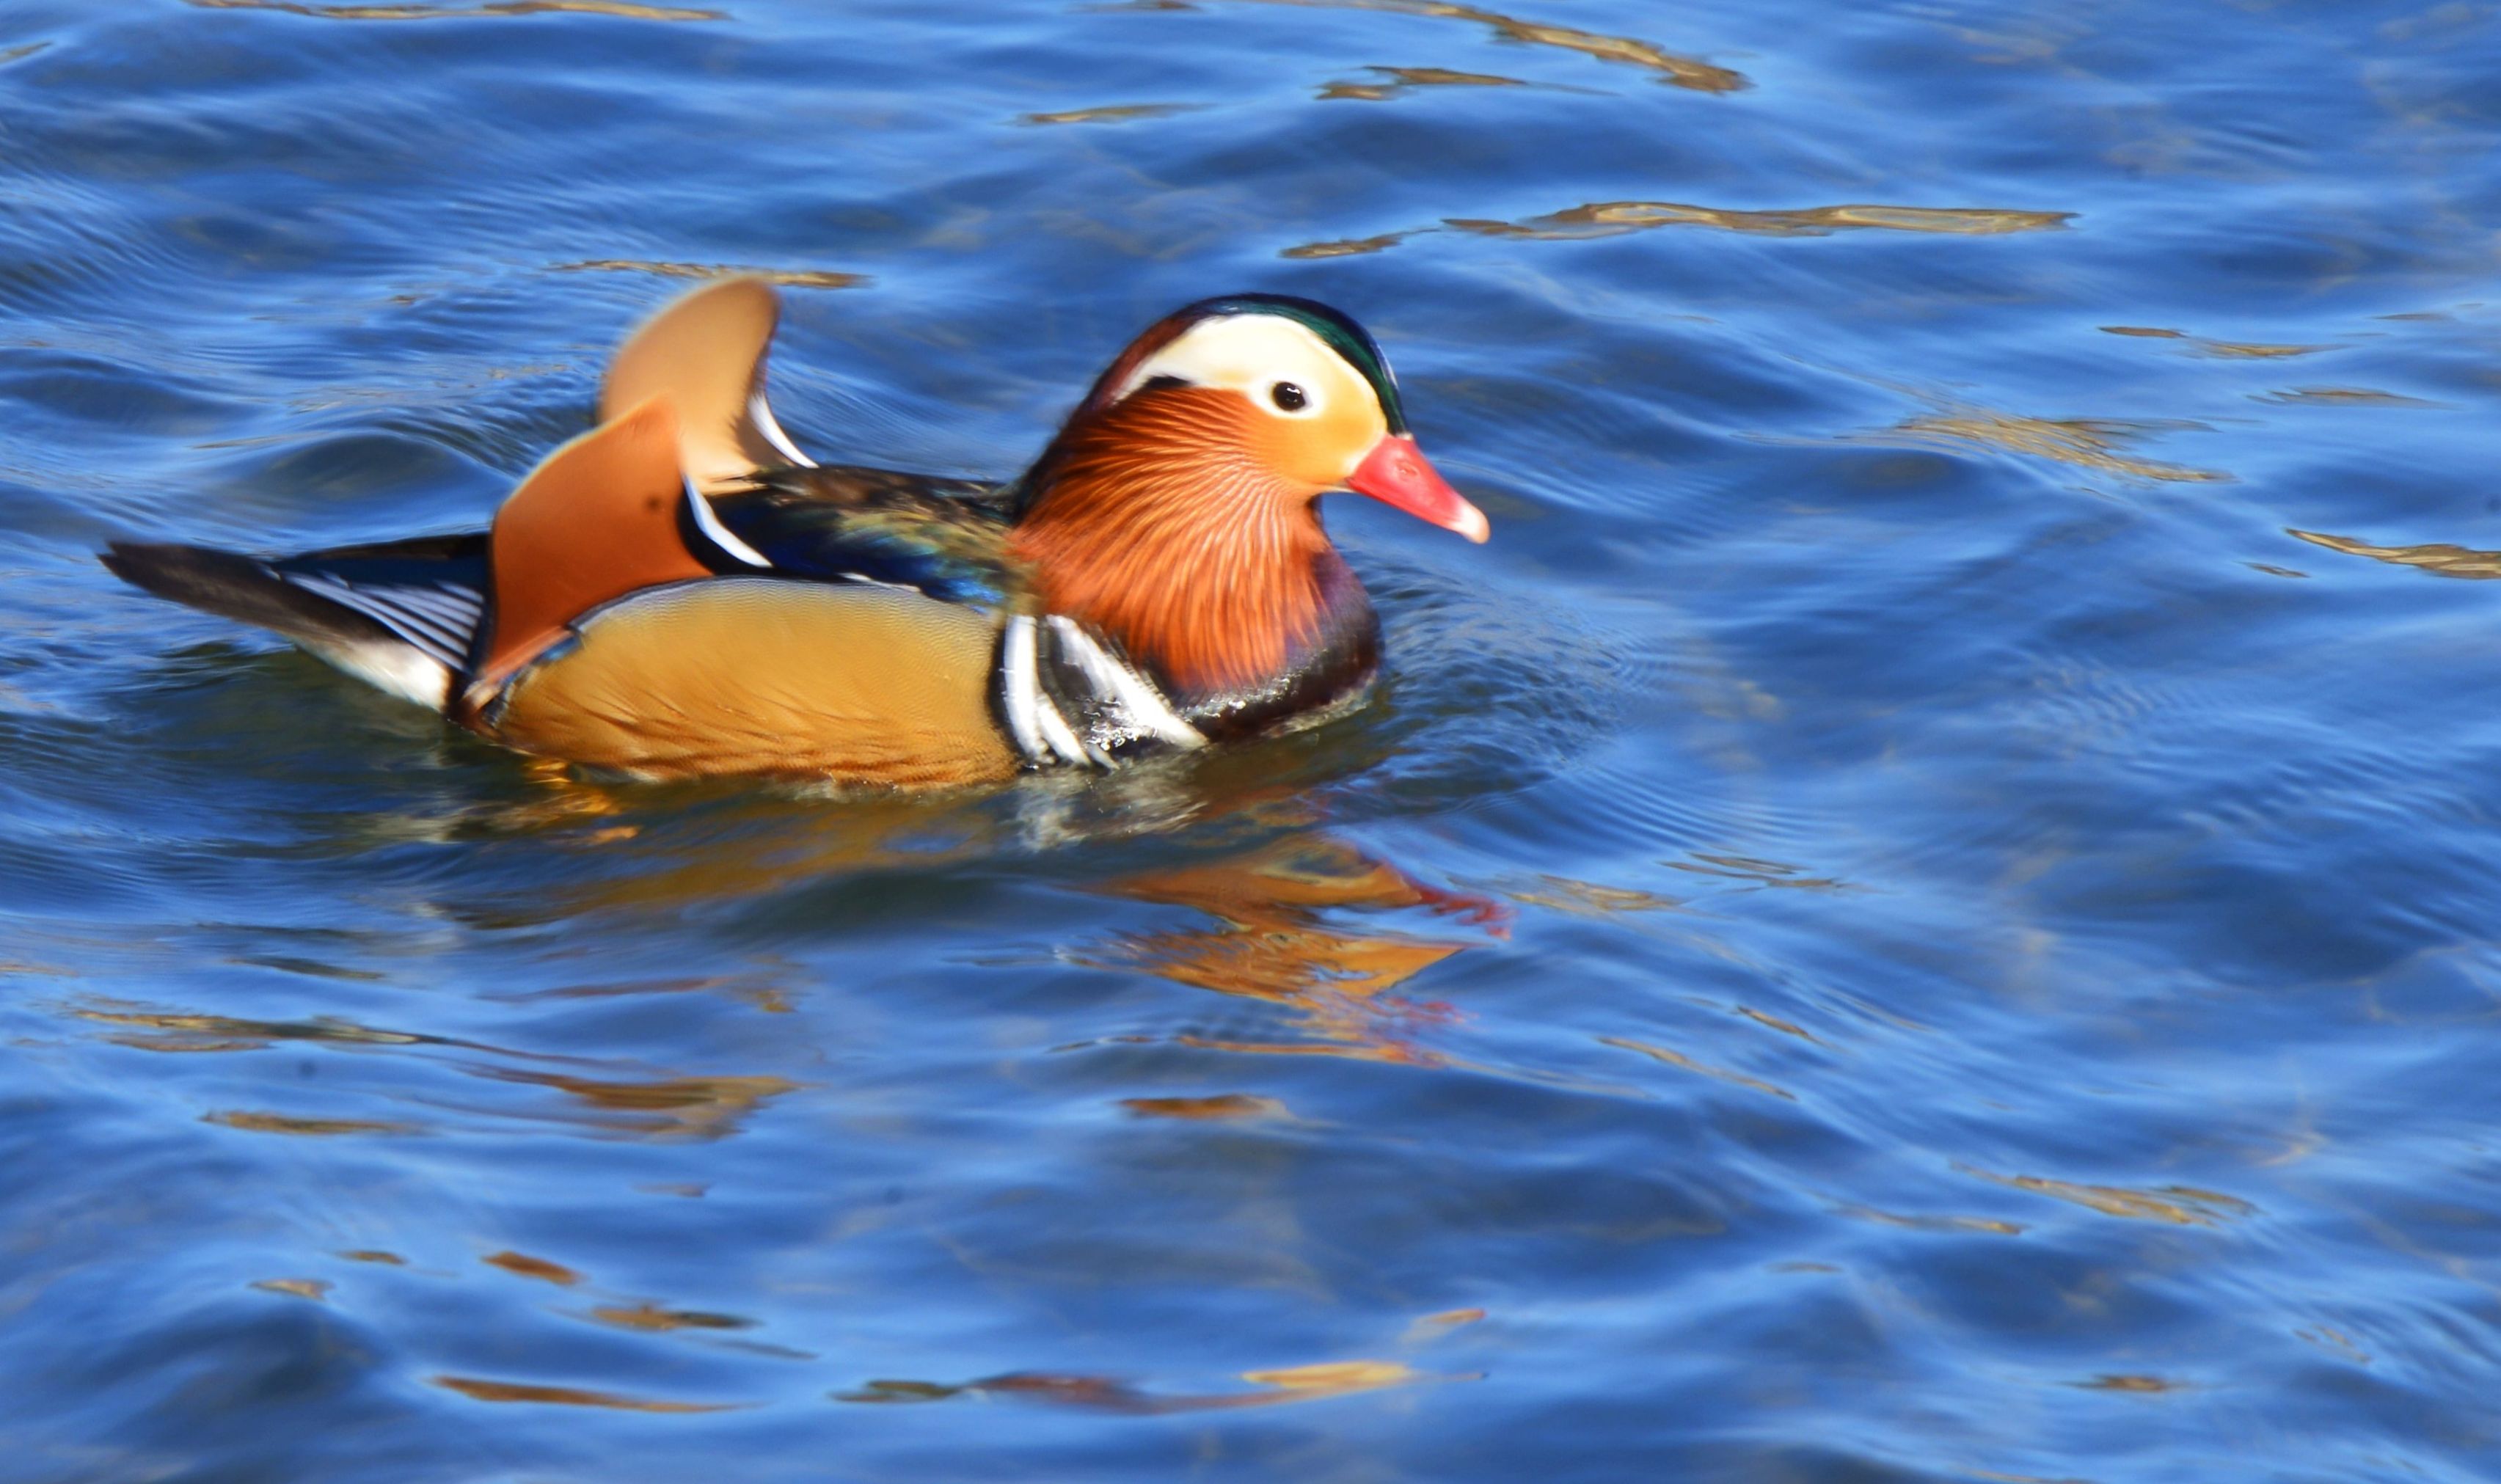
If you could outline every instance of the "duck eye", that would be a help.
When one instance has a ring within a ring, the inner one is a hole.
[[[1281,381],[1274,384],[1271,389],[1272,400],[1279,409],[1289,412],[1301,410],[1307,405],[1307,395],[1297,384],[1287,381]]]

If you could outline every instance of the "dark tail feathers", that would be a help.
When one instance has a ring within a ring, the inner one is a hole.
[[[288,583],[264,562],[235,552],[177,544],[114,543],[100,559],[108,571],[153,594],[207,611],[270,630],[322,653],[375,643],[399,642],[383,624],[348,607]]]

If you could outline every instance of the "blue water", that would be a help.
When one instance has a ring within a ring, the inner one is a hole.
[[[2501,384],[2501,18],[2485,4],[1515,3],[713,4],[14,0],[0,22],[0,1476],[36,1481],[381,1480],[2478,1480],[2501,1472],[2501,494],[2490,469]],[[783,274],[782,420],[819,455],[971,476],[1014,473],[1128,336],[1181,302],[1249,287],[1320,296],[1364,319],[1397,364],[1422,445],[1494,521],[1482,549],[1356,500],[1329,518],[1386,616],[1392,683],[1362,715],[1198,764],[933,803],[595,782],[501,754],[262,637],[118,587],[92,553],[127,536],[278,550],[476,525],[539,454],[584,426],[605,354],[639,317],[720,264]]]

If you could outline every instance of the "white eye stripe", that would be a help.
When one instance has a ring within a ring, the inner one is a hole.
[[[1354,378],[1338,353],[1308,327],[1284,315],[1256,313],[1213,316],[1192,326],[1134,369],[1113,400],[1121,401],[1157,378],[1170,378],[1191,385],[1228,388],[1243,392],[1265,412],[1282,416],[1316,417],[1327,411],[1330,389]],[[1302,407],[1288,410],[1276,400],[1275,389],[1284,382],[1303,393]]]

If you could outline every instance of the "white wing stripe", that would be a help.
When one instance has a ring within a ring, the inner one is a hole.
[[[1037,763],[1046,761],[1050,753],[1041,738],[1037,713],[1036,645],[1033,619],[1019,614],[1008,622],[1002,647],[1002,699],[1012,736],[1026,760]]]
[[[1053,615],[1050,620],[1066,652],[1070,653],[1097,693],[1113,696],[1130,719],[1163,742],[1186,749],[1206,745],[1206,738],[1180,716],[1148,681],[1101,648],[1082,627],[1066,616]]]
[[[1089,753],[1060,714],[1054,703],[1046,695],[1037,695],[1037,716],[1044,738],[1062,761],[1072,764],[1084,764],[1091,760]]]
[[[769,408],[764,392],[759,388],[751,393],[748,405],[748,414],[756,431],[778,451],[789,458],[795,466],[814,468],[816,463],[799,450],[778,423]]]
[[[703,535],[736,560],[760,570],[770,570],[773,564],[762,554],[728,529],[721,521],[705,497],[688,480],[684,493],[696,525]]]
[[[281,574],[287,582],[365,615],[432,659],[455,670],[465,663],[470,643],[483,612],[483,598],[446,585],[364,588],[322,574]]]
[[[465,637],[438,623],[399,610],[385,601],[376,600],[365,594],[367,600],[360,609],[389,626],[419,642],[422,647],[448,651],[465,646]]]

